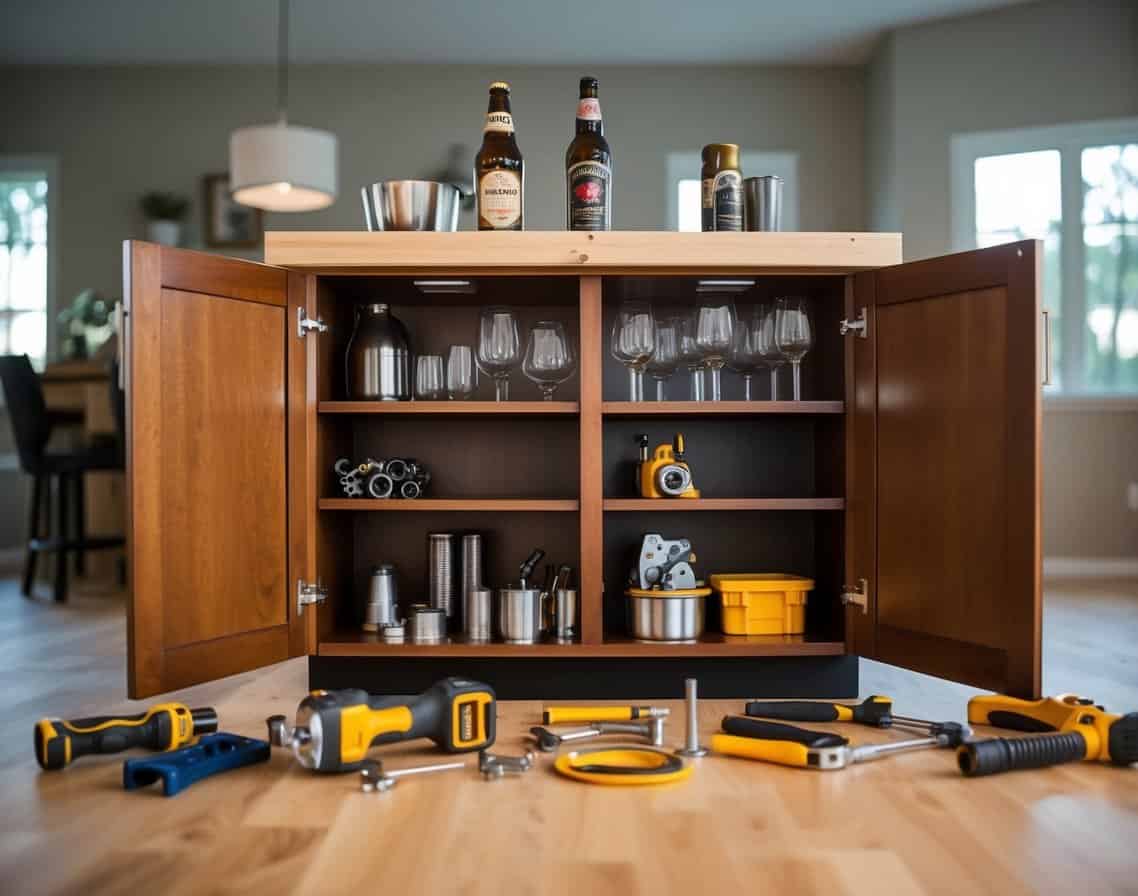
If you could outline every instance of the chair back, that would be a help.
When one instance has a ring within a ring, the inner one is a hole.
[[[40,379],[33,368],[27,355],[0,356],[0,378],[21,466],[25,472],[33,474],[38,470],[51,429]]]

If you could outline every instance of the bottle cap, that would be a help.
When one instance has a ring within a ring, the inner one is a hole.
[[[489,90],[503,90],[507,92],[511,91],[508,83],[503,81],[495,81],[490,84]]]

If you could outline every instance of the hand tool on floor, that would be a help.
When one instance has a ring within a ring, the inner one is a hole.
[[[745,715],[784,721],[819,722],[851,722],[874,727],[889,727],[893,724],[892,699],[886,696],[873,695],[858,704],[852,705],[822,701],[748,701],[745,706]]]
[[[531,750],[519,757],[494,754],[484,750],[479,753],[479,770],[486,780],[495,780],[503,777],[507,774],[521,774],[532,769],[536,760],[535,754]]]
[[[647,434],[638,434],[636,438],[639,448],[639,460],[637,470],[637,483],[642,498],[673,498],[692,499],[700,497],[700,492],[694,487],[691,468],[684,459],[685,447],[683,433],[676,433],[672,443],[662,443],[649,455],[649,438]]]
[[[678,755],[690,758],[698,758],[707,755],[708,750],[700,744],[698,726],[698,707],[697,680],[693,678],[685,679],[686,738],[685,746],[676,751]]]
[[[200,780],[230,770],[270,760],[271,748],[268,742],[228,733],[217,733],[202,737],[197,744],[155,756],[125,760],[123,768],[123,787],[127,790],[139,789],[161,779],[163,786],[163,796],[174,796]]]
[[[971,732],[967,726],[951,722],[931,723],[935,734],[920,738],[881,744],[874,744],[852,747],[846,738],[834,733],[813,731],[789,725],[746,717],[725,717],[722,726],[726,733],[712,735],[711,746],[712,752],[797,767],[825,770],[838,770],[857,763],[875,760],[899,753],[922,749],[959,746]]]
[[[412,767],[385,772],[381,760],[367,759],[358,764],[360,768],[361,788],[364,792],[386,792],[392,789],[400,778],[416,775],[466,768],[468,764],[464,761],[460,761]]]
[[[172,702],[157,704],[138,715],[100,716],[70,720],[44,719],[36,724],[34,732],[36,759],[44,770],[60,770],[81,756],[118,753],[134,747],[165,751],[173,750],[191,743],[198,736],[217,731],[218,721],[215,709],[208,707],[191,709],[182,704]]]
[[[495,743],[495,693],[487,684],[451,677],[438,682],[418,696],[373,696],[359,689],[314,692],[302,700],[297,710],[295,726],[290,729],[283,714],[268,718],[269,740],[273,745],[290,747],[302,766],[322,772],[341,772],[359,769],[372,746],[427,737],[446,752],[455,753],[483,750]]]
[[[672,754],[647,747],[602,747],[592,749],[568,752],[555,759],[554,767],[557,772],[567,777],[588,783],[607,785],[625,785],[638,786],[664,784],[686,779],[692,774],[693,765]]]
[[[1057,697],[1028,701],[1002,695],[991,695],[972,698],[969,702],[968,713],[970,722],[1026,732],[1034,732],[1034,736],[1013,739],[1000,737],[975,740],[961,745],[957,751],[958,766],[965,776],[976,777],[1020,769],[1041,768],[1076,761],[1106,761],[1122,767],[1138,761],[1138,712],[1122,715],[1109,713],[1089,699],[1065,693]]]
[[[654,746],[662,746],[664,721],[661,716],[641,722],[596,722],[583,729],[561,732],[554,732],[544,727],[534,726],[529,730],[541,751],[546,752],[553,752],[563,743],[587,739],[612,734],[630,734],[643,737]]]
[[[542,721],[544,725],[567,723],[584,723],[604,721],[629,721],[652,718],[667,718],[671,711],[667,708],[647,706],[557,706],[544,708]]]

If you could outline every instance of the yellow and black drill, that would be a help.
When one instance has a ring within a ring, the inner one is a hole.
[[[969,722],[1025,732],[1036,732],[1035,736],[1016,738],[996,737],[963,743],[957,750],[958,765],[963,775],[975,777],[1019,769],[1041,768],[1074,761],[1105,761],[1121,766],[1138,762],[1138,711],[1123,715],[1109,713],[1089,699],[1071,694],[1031,701],[999,695],[979,696],[968,701]]]

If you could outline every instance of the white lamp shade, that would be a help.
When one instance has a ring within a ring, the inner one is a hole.
[[[324,208],[332,204],[337,194],[337,137],[330,132],[282,123],[243,127],[230,134],[230,187],[234,200],[242,204],[270,211],[299,212]]]

